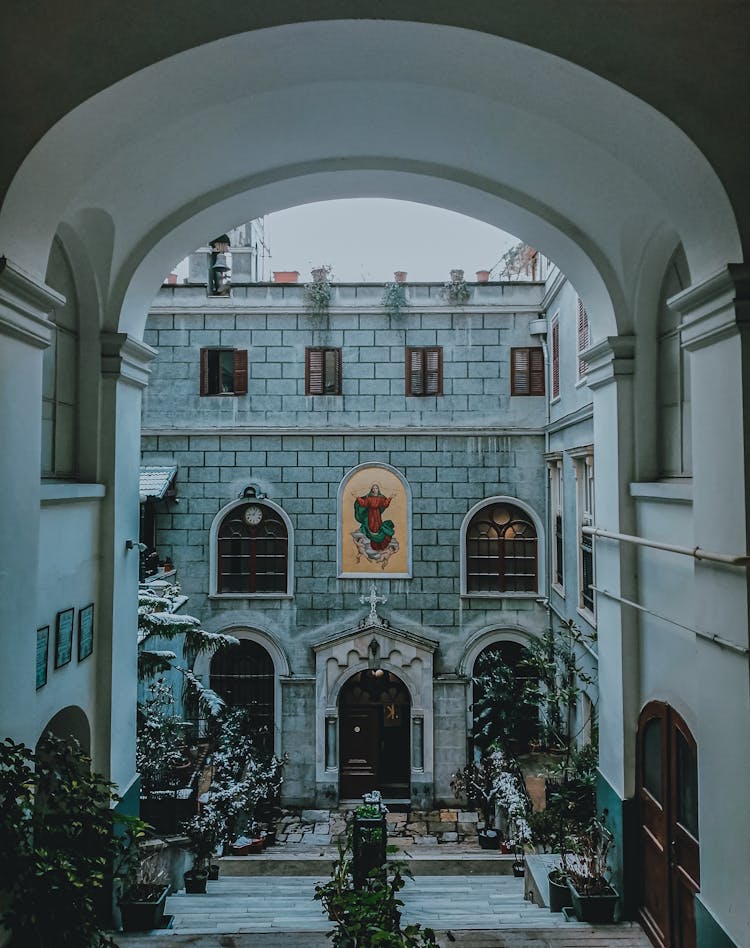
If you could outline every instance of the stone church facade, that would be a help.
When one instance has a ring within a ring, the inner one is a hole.
[[[470,300],[451,304],[443,284],[406,284],[408,305],[395,315],[384,312],[381,286],[335,284],[329,313],[312,316],[305,308],[302,285],[234,285],[229,297],[208,296],[205,284],[164,285],[149,312],[145,340],[159,351],[144,395],[142,464],[177,466],[177,502],[162,501],[155,507],[159,555],[172,556],[188,606],[210,632],[228,632],[266,652],[275,748],[289,755],[284,788],[286,804],[330,804],[379,785],[385,796],[426,806],[452,799],[450,777],[470,753],[472,672],[480,651],[498,641],[529,642],[553,621],[549,610],[546,440],[549,394],[544,352],[550,282],[470,284]],[[377,518],[393,525],[394,535],[371,545],[352,518],[352,502],[380,486],[394,498]],[[208,660],[197,659],[196,670],[206,683],[222,686]]]

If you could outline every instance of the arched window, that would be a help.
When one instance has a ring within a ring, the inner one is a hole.
[[[231,708],[245,708],[248,712],[252,731],[257,737],[260,744],[273,751],[275,678],[273,661],[267,650],[257,642],[242,638],[238,646],[220,649],[212,659],[210,669],[210,686]]]
[[[287,594],[288,584],[288,531],[282,515],[269,506],[255,502],[249,502],[232,508],[219,525],[217,543],[218,547],[217,592],[238,594],[273,593]]]
[[[518,507],[506,502],[494,502],[480,509],[472,518],[466,530],[466,592],[489,592],[504,593],[537,591],[537,531],[529,515]]]

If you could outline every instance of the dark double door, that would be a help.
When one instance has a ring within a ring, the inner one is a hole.
[[[385,671],[378,675],[371,671],[357,673],[343,688],[339,702],[339,795],[341,799],[356,799],[376,788],[388,799],[408,799],[410,795],[410,704],[407,690],[397,677]]]
[[[639,810],[640,854],[641,868],[640,921],[656,948],[696,948],[695,909],[694,898],[700,887],[698,820],[698,782],[696,742],[681,717],[669,706],[660,702],[651,702],[644,709],[639,720],[637,790]]]

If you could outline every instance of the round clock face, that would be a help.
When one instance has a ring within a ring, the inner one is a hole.
[[[247,524],[253,526],[257,525],[261,522],[263,515],[262,510],[259,506],[251,505],[244,511],[244,519]]]

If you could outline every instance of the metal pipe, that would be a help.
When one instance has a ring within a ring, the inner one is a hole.
[[[582,533],[595,537],[605,538],[647,547],[690,556],[696,559],[738,566],[747,566],[750,561],[750,555],[746,554],[737,555],[717,553],[704,550],[700,547],[686,547],[647,539],[631,535],[608,531],[595,527],[584,526],[580,529]]]
[[[735,652],[746,657],[750,654],[750,649],[716,635],[689,626],[655,612],[639,604],[597,586],[592,586],[595,591],[613,600],[631,607],[694,634],[698,637],[721,647]]]

